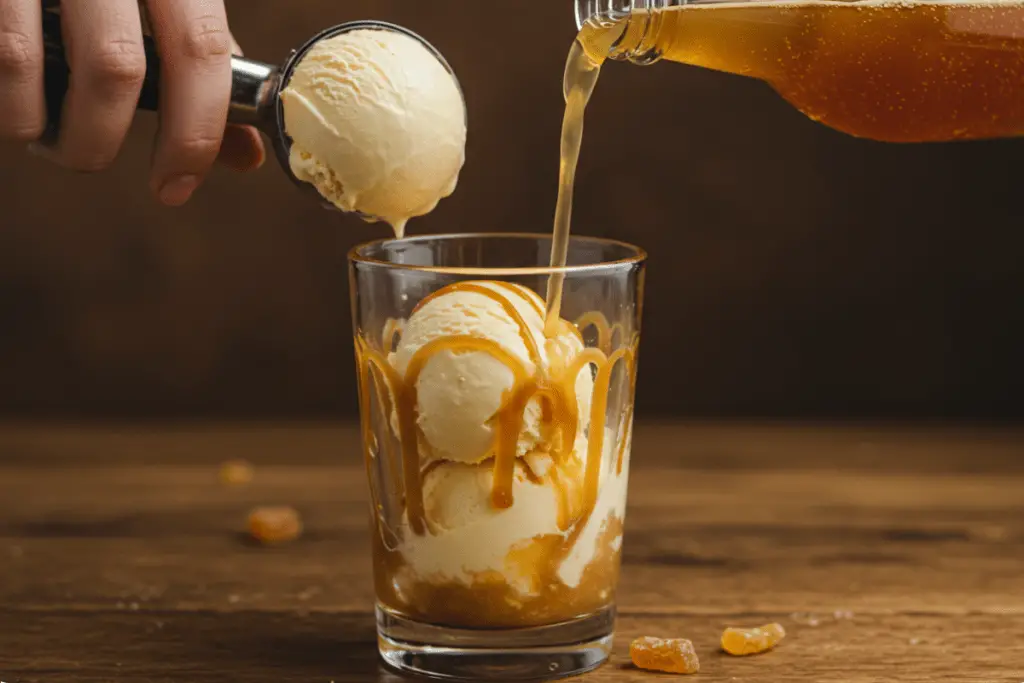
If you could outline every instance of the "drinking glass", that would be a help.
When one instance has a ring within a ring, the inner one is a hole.
[[[610,240],[574,236],[565,268],[549,268],[550,234],[459,234],[376,241],[353,249],[349,259],[363,447],[372,503],[372,534],[379,650],[385,662],[400,670],[445,678],[480,681],[554,678],[582,673],[606,661],[611,648],[627,486],[646,253],[637,247]],[[563,288],[558,314],[546,316],[545,297],[549,281]]]

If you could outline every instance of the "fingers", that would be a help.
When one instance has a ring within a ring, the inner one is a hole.
[[[103,0],[99,2],[63,2],[62,16],[65,47],[71,73],[70,86],[66,97],[56,157],[64,165],[80,171],[96,171],[107,167],[113,162],[131,125],[146,71],[146,59],[143,47],[141,22],[136,0]]]
[[[249,126],[225,126],[230,94],[230,53],[241,52],[229,33],[222,0],[149,0],[149,14],[162,59],[161,125],[154,157],[152,185],[163,202],[177,206],[187,200],[216,160],[240,172],[260,167],[267,155],[259,132]],[[118,154],[132,121],[146,69],[142,38],[142,21],[136,0],[79,0],[61,3],[65,52],[72,71],[57,146],[43,150],[46,157],[76,170],[91,171],[107,167]],[[47,118],[43,82],[42,2],[38,0],[0,0],[0,139],[35,141],[43,134]]]
[[[28,142],[38,139],[43,133],[46,122],[46,115],[43,85],[42,4],[37,0],[0,0],[0,138]]]
[[[241,172],[245,172],[257,169],[266,161],[266,151],[263,141],[258,131],[250,126],[229,125],[225,131],[224,138],[218,156],[218,162],[230,169]],[[243,52],[237,42],[232,37],[232,51],[234,55],[242,56]]]
[[[186,202],[201,182],[218,156],[225,130],[230,96],[231,80],[230,60],[232,45],[222,0],[148,0],[149,14],[162,60],[160,129],[154,155],[151,184],[159,199],[166,204],[176,206]]]

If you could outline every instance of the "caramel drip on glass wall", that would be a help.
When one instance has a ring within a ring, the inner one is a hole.
[[[403,322],[397,320],[389,319],[386,323],[382,335],[382,349],[386,352],[390,352],[394,348],[396,341],[401,335],[403,328]]]
[[[595,327],[598,335],[597,347],[601,352],[609,357],[609,364],[614,365],[612,347],[617,332],[624,341],[626,332],[621,323],[610,324],[605,315],[599,311],[593,311],[583,315],[577,319],[575,326],[576,330],[584,330],[589,327]],[[626,448],[629,442],[626,431],[631,428],[634,406],[634,402],[631,398],[628,403],[622,425],[622,437],[620,441],[616,467],[616,473],[620,474],[622,470]],[[629,393],[630,398],[635,395],[636,379],[636,343],[634,342],[628,349]]]
[[[527,406],[536,397],[542,401],[542,417],[548,430],[560,433],[561,441],[552,452],[551,475],[559,497],[559,528],[564,531],[574,528],[569,540],[574,542],[597,503],[603,454],[607,406],[614,367],[620,362],[626,363],[630,407],[635,380],[637,334],[624,347],[610,351],[614,328],[601,313],[591,313],[580,318],[581,325],[597,327],[600,348],[584,348],[569,364],[565,358],[553,358],[549,368],[543,365],[535,345],[526,344],[535,360],[532,370],[493,340],[465,335],[438,338],[418,349],[402,376],[389,364],[385,351],[373,348],[361,334],[356,340],[364,451],[368,464],[375,450],[389,461],[392,457],[389,447],[377,443],[372,425],[371,385],[385,414],[397,416],[405,497],[404,502],[410,528],[419,536],[430,531],[425,514],[422,485],[423,475],[419,452],[416,384],[422,370],[432,357],[441,352],[461,353],[478,352],[489,355],[511,371],[514,379],[493,419],[494,424],[492,505],[502,510],[513,505],[517,448]],[[574,492],[572,473],[562,470],[572,453],[580,423],[576,387],[577,377],[591,366],[597,368],[591,403],[588,449],[585,460],[582,491]],[[494,289],[471,283],[455,283],[426,298],[417,309],[436,296],[454,291],[471,291],[494,299],[520,326],[524,340],[534,341],[530,330],[509,299],[495,290],[499,288],[527,299],[540,313],[540,308],[525,288],[498,283]],[[399,325],[392,322],[385,324],[384,348],[389,350]],[[625,432],[620,430],[617,472],[621,470],[626,445]],[[560,335],[569,328],[581,339],[577,327],[563,320],[564,326],[554,326]],[[549,342],[549,351],[564,348]],[[622,429],[627,429],[631,415],[627,415]],[[386,462],[391,477],[396,467]],[[574,495],[579,496],[581,504],[573,506]]]

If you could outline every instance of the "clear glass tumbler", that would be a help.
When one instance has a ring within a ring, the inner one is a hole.
[[[626,496],[646,254],[638,248],[608,239],[572,238],[565,269],[549,268],[550,235],[466,234],[379,241],[355,248],[349,258],[364,455],[372,498],[373,548],[380,655],[396,669],[447,678],[481,681],[553,678],[581,673],[605,662],[611,648]],[[544,298],[551,274],[564,275],[560,315],[546,317]]]

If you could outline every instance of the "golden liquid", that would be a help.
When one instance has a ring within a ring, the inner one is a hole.
[[[762,79],[808,117],[851,135],[887,142],[919,142],[1008,137],[1024,134],[1024,2],[1003,0],[986,4],[962,2],[763,2],[692,5],[657,11],[651,15],[650,38],[642,47],[660,53],[664,59]],[[585,26],[579,38],[591,56],[607,55],[607,34],[622,35],[622,49],[639,47],[645,18],[635,14],[630,22],[611,27]]]
[[[493,468],[492,506],[499,509],[511,507],[517,466],[524,467],[516,452],[527,405],[538,396],[542,404],[541,432],[549,435],[550,481],[559,498],[559,528],[568,534],[540,538],[515,552],[541,581],[542,590],[527,600],[517,596],[500,575],[479,576],[475,585],[419,583],[397,592],[393,583],[404,562],[400,552],[386,547],[382,540],[390,531],[378,528],[376,558],[378,598],[392,609],[423,620],[466,627],[527,626],[568,619],[610,604],[618,569],[618,549],[613,544],[622,521],[612,519],[600,538],[597,557],[585,571],[580,587],[569,589],[556,580],[558,568],[569,554],[597,504],[603,455],[607,404],[616,365],[624,363],[630,399],[622,425],[631,424],[638,338],[624,339],[622,347],[612,350],[612,342],[621,326],[611,326],[601,312],[588,313],[574,325],[559,318],[545,330],[548,367],[542,366],[540,352],[527,324],[513,304],[512,298],[524,299],[543,317],[544,309],[538,296],[521,286],[491,281],[500,291],[472,282],[459,282],[442,289],[420,302],[414,312],[433,298],[456,291],[471,291],[494,300],[517,324],[535,367],[530,370],[493,340],[468,336],[441,337],[423,346],[413,355],[403,376],[386,358],[403,326],[401,320],[386,323],[380,341],[357,335],[356,348],[364,453],[371,480],[373,458],[382,458],[389,482],[403,482],[402,496],[410,530],[416,535],[432,534],[423,499],[423,480],[427,472],[422,468],[417,420],[417,379],[428,361],[438,353],[483,352],[512,370],[514,381],[494,418],[496,434],[490,461]],[[591,404],[588,448],[581,473],[571,457],[580,425],[575,381],[581,372],[590,372],[596,368]],[[393,453],[390,439],[378,440],[373,427],[374,395],[386,425],[392,412],[397,416],[399,449]],[[570,357],[558,338],[570,333],[582,341],[581,330],[595,326],[599,344]],[[621,473],[628,441],[621,434],[615,472]],[[537,482],[543,481],[527,469],[526,475]],[[375,510],[381,510],[380,501],[374,500]]]
[[[561,133],[559,183],[553,230],[553,238],[550,265],[559,269],[566,265],[570,231],[574,184],[583,134],[584,113],[599,78],[601,66],[622,30],[617,30],[600,31],[589,34],[587,43],[576,40],[572,45],[566,64],[563,82],[563,89],[566,105]],[[546,333],[553,334],[552,327],[559,321],[564,276],[561,272],[549,276],[546,300]]]

